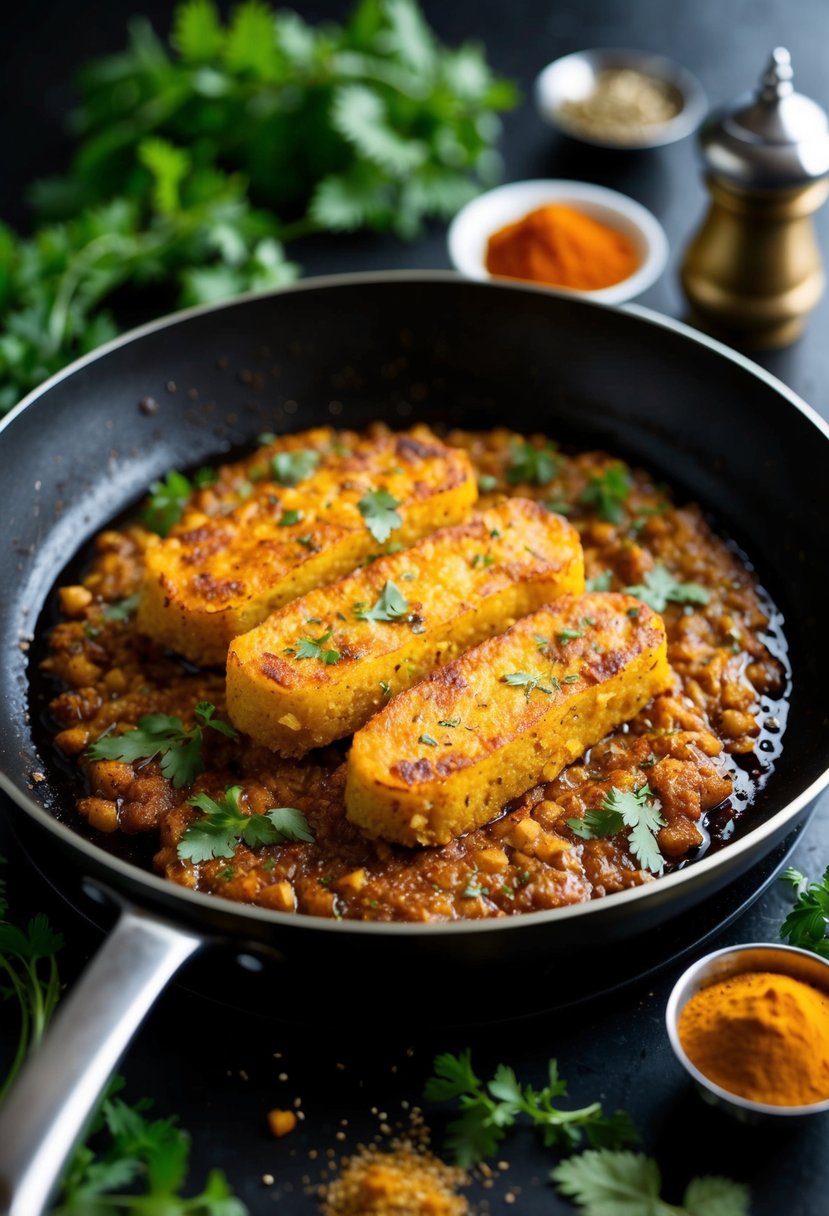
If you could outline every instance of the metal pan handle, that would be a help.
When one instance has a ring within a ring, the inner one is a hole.
[[[114,929],[57,1013],[46,1039],[18,1078],[0,1112],[0,1209],[8,1216],[41,1216],[58,1182],[64,1164],[81,1137],[112,1072],[153,1003],[173,975],[201,946],[204,940],[132,907],[125,907]]]

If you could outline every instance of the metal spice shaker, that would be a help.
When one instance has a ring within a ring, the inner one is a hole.
[[[698,137],[712,202],[706,218],[688,246],[681,268],[681,282],[692,307],[691,321],[735,344],[751,348],[776,348],[795,340],[823,291],[824,275],[811,217],[829,193],[829,119],[819,104],[793,90],[790,54],[783,48],[776,48],[755,92],[711,113]]]

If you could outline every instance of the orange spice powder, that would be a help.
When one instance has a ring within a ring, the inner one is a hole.
[[[678,1033],[684,1052],[701,1073],[724,1090],[752,1101],[777,1106],[806,1106],[829,1099],[829,995],[788,975],[766,972],[742,973],[698,991],[687,1003],[679,1016]]]
[[[608,287],[630,276],[637,268],[638,258],[632,242],[622,233],[573,208],[559,204],[550,204],[534,210],[521,219],[498,230],[489,239],[485,266],[491,275],[540,282],[555,286],[586,291]]]

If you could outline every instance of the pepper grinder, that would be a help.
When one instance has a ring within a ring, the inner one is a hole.
[[[711,113],[700,132],[699,143],[712,203],[700,229],[689,244],[681,268],[681,282],[691,305],[691,321],[737,345],[757,349],[784,346],[797,338],[823,291],[824,275],[811,217],[829,193],[829,119],[819,104],[793,90],[790,54],[782,47],[774,50],[757,90]]]

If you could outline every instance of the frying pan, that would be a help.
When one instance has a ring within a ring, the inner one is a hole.
[[[57,852],[63,890],[81,901],[85,892],[116,901],[117,925],[58,1014],[51,1032],[0,1113],[0,1201],[13,1216],[35,1216],[46,1204],[60,1170],[118,1059],[155,998],[178,969],[207,942],[222,941],[267,961],[269,995],[275,1005],[301,1010],[345,992],[369,1017],[393,1018],[401,1003],[429,1014],[465,1000],[496,967],[499,987],[562,985],[576,960],[596,965],[657,926],[685,916],[747,871],[804,819],[826,782],[829,654],[819,612],[829,540],[829,427],[788,389],[748,361],[682,325],[639,309],[614,310],[527,287],[475,284],[438,272],[352,276],[305,282],[290,290],[182,313],[137,330],[73,365],[29,396],[5,422],[1,441],[6,539],[1,554],[0,784],[39,850]],[[783,756],[752,810],[750,829],[723,849],[651,884],[584,905],[493,921],[435,925],[335,922],[247,907],[177,887],[81,835],[72,824],[67,789],[48,751],[38,752],[38,722],[29,716],[28,641],[60,569],[103,524],[143,496],[149,482],[171,467],[186,468],[250,443],[261,430],[294,430],[322,423],[359,427],[378,417],[404,427],[419,419],[436,424],[544,430],[565,442],[602,446],[644,465],[705,506],[723,531],[748,551],[785,617],[794,681]]]

